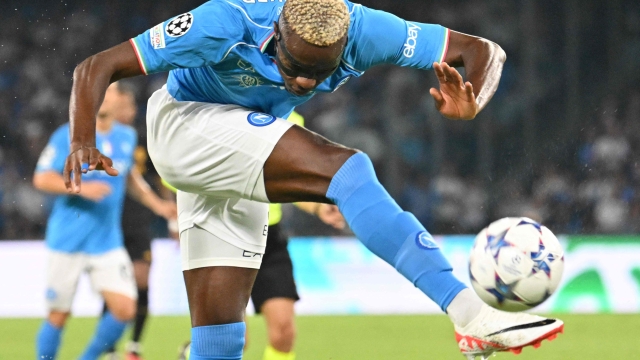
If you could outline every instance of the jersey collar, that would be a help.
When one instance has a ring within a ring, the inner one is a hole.
[[[273,30],[262,43],[260,46],[260,50],[263,54],[267,48],[271,42],[271,41],[274,37],[275,33]]]

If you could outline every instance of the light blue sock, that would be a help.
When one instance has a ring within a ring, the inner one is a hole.
[[[45,320],[42,325],[38,333],[36,343],[36,352],[38,360],[51,360],[55,359],[60,343],[62,330],[52,325],[50,322]]]
[[[359,240],[371,251],[391,265],[436,303],[444,311],[456,295],[467,287],[452,275],[452,268],[439,249],[432,237],[413,215],[402,210],[378,181],[372,163],[365,153],[357,153],[347,160],[333,177],[326,195],[330,199],[336,204]]]
[[[244,322],[239,322],[230,324],[195,327],[191,329],[191,341],[190,360],[240,360],[242,356],[245,339],[245,334],[246,326]]]
[[[121,336],[126,328],[127,322],[123,322],[116,319],[110,312],[105,312],[97,326],[96,333],[85,351],[79,360],[97,360],[101,354],[116,344],[117,341]]]

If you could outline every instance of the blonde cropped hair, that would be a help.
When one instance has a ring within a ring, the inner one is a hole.
[[[283,15],[288,28],[307,42],[314,45],[323,47],[332,45],[344,37],[348,30],[350,22],[349,12],[346,5],[343,0],[287,0],[283,9]]]

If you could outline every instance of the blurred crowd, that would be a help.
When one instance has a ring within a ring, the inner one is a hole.
[[[499,90],[486,110],[473,122],[455,122],[444,119],[435,110],[428,89],[436,84],[434,73],[386,66],[371,69],[361,78],[350,81],[335,94],[321,94],[298,109],[307,119],[308,127],[333,140],[366,151],[375,163],[381,181],[404,208],[412,212],[434,233],[475,233],[492,220],[505,216],[528,216],[544,222],[556,233],[634,233],[640,230],[640,122],[640,69],[634,61],[614,61],[619,58],[640,59],[640,4],[634,1],[618,0],[613,2],[629,10],[610,15],[622,17],[613,30],[604,20],[597,21],[606,6],[594,1],[574,2],[582,8],[569,10],[563,2],[477,0],[441,2],[372,0],[361,3],[416,21],[438,23],[463,32],[479,35],[498,42],[508,54]],[[69,96],[74,66],[88,56],[133,37],[160,22],[197,6],[201,1],[164,2],[114,0],[107,2],[74,1],[58,2],[37,0],[2,4],[0,36],[0,239],[42,239],[51,199],[33,189],[30,181],[38,158],[51,133],[68,119]],[[165,82],[165,74],[131,79],[130,84],[137,89],[140,114],[135,124],[141,134],[145,134],[144,113],[148,96]],[[292,235],[336,234],[314,220],[287,207],[290,216],[286,222]],[[567,104],[578,89],[580,94],[575,110],[579,117],[574,126],[566,126]],[[578,45],[571,41],[567,25],[572,10],[580,14]],[[569,46],[578,46],[578,65],[563,60]],[[571,89],[566,70],[577,65],[580,77]],[[625,45],[611,43],[613,37]]]

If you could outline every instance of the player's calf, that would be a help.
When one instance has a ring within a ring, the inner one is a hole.
[[[456,295],[466,287],[452,275],[452,268],[435,243],[432,237],[413,215],[402,210],[378,181],[371,160],[363,153],[357,153],[347,160],[334,176],[327,192],[326,196],[339,206],[341,212],[360,241],[371,251],[390,264],[441,307],[444,312]]]

